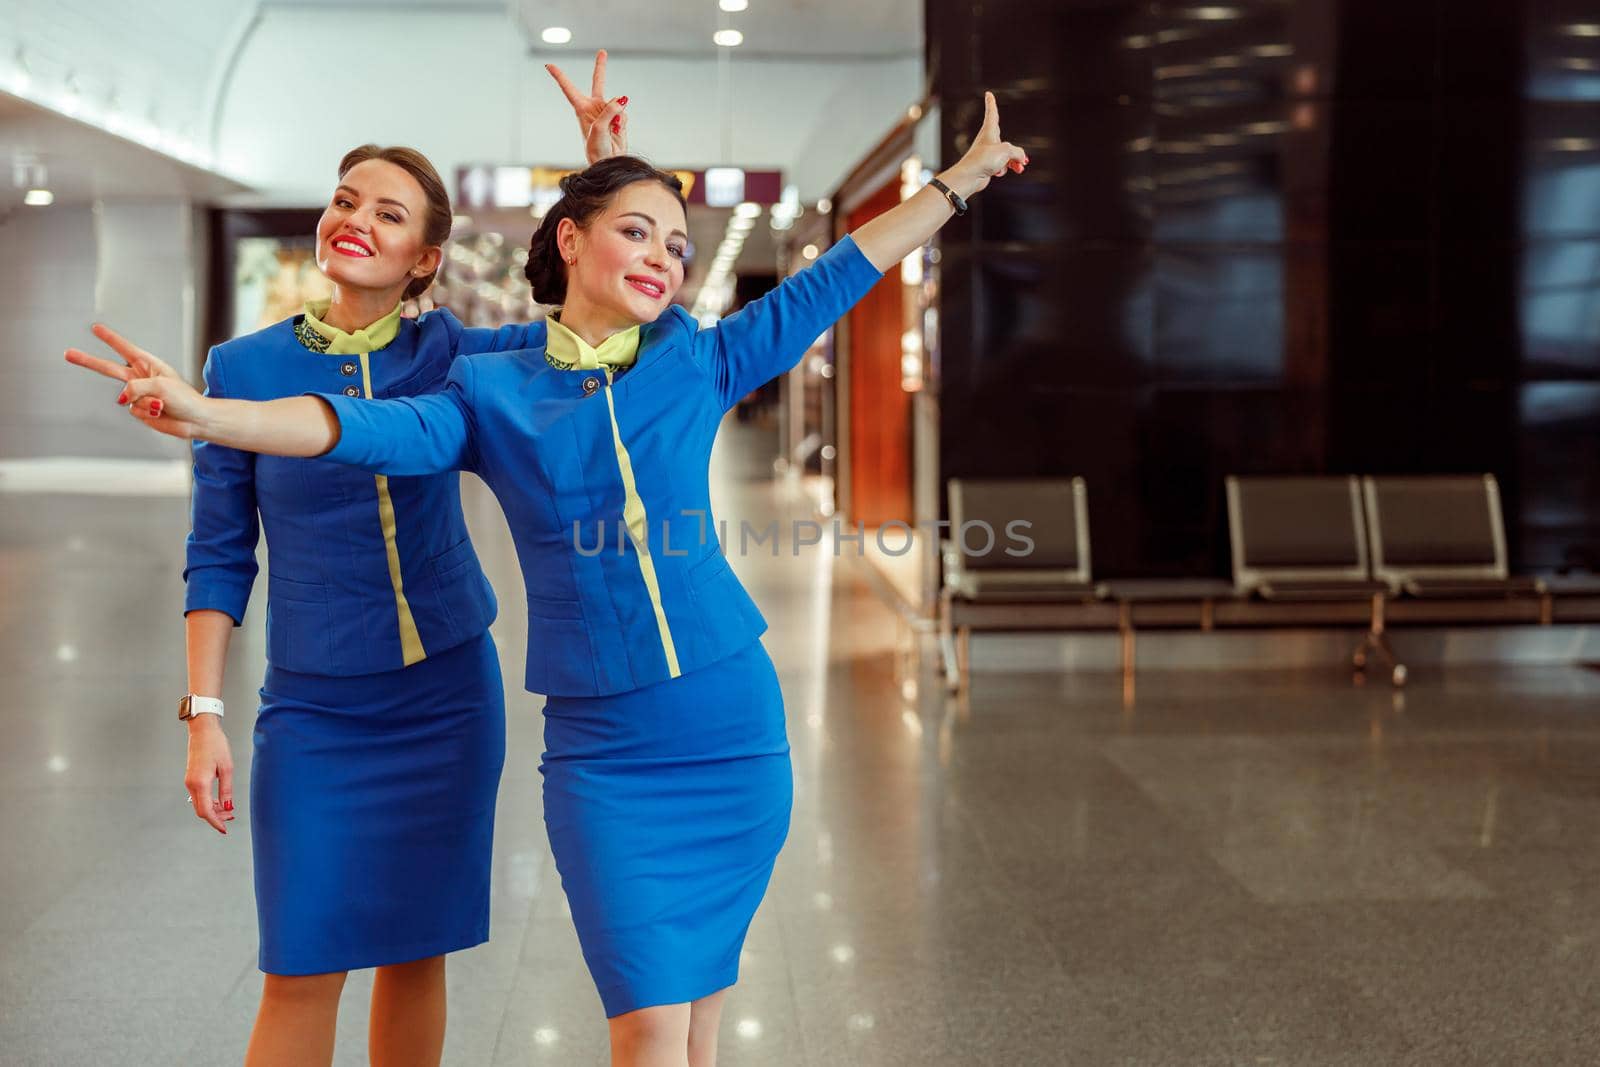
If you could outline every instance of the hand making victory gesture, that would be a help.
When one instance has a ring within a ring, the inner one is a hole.
[[[104,325],[96,324],[93,328],[94,335],[111,347],[123,359],[122,363],[91,355],[76,348],[66,349],[65,357],[68,362],[124,383],[124,388],[118,399],[119,404],[132,403],[131,412],[153,429],[172,436],[188,439],[194,436],[193,420],[197,417],[203,397],[169,365]]]
[[[592,164],[598,160],[627,153],[627,117],[624,109],[628,101],[626,95],[609,101],[605,95],[605,78],[607,54],[603,49],[596,52],[590,95],[584,96],[555,64],[546,64],[545,68],[555,80],[572,106],[584,139],[588,162]]]

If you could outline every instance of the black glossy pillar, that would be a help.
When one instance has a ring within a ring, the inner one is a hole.
[[[1503,486],[1513,566],[1534,571],[1600,559],[1600,10],[1592,0],[1244,0],[1203,5],[1121,0],[927,0],[928,63],[942,110],[944,154],[955,159],[978,123],[984,87],[998,93],[1003,135],[1024,145],[1034,161],[1026,176],[1000,179],[942,234],[942,476],[1082,474],[1089,484],[1096,570],[1101,575],[1226,574],[1228,543],[1221,484],[1228,473],[1493,471]]]

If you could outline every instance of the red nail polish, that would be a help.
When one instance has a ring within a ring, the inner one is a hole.
[[[128,397],[125,391],[119,395],[116,402],[120,405],[125,405],[128,401]]]
[[[224,802],[223,807],[225,811],[232,811],[234,807],[233,802],[230,800]]]
[[[621,118],[619,116],[614,118],[611,124],[611,132],[614,134],[620,134],[621,124]]]
[[[630,99],[626,96],[619,97],[619,102],[622,106],[626,106]]]

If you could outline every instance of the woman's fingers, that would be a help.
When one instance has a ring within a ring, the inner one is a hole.
[[[164,382],[158,377],[145,377],[135,378],[129,377],[126,383],[118,403],[136,405],[147,398],[164,399]]]
[[[609,102],[596,118],[595,123],[595,128],[615,134],[620,132],[622,118],[624,111],[624,98],[619,98]]]
[[[611,120],[610,129],[614,155],[627,155],[627,113],[624,108],[615,118]]]
[[[93,325],[92,332],[121,356],[132,366],[160,364],[161,363],[147,352],[105,325],[97,323]]]
[[[545,64],[545,69],[550,73],[573,108],[580,111],[588,101],[575,87],[560,68],[553,64]]]
[[[235,817],[233,798],[233,769],[231,764],[224,764],[218,768],[219,788],[218,802],[220,810],[220,816],[223,821],[232,821]]]
[[[978,134],[978,139],[999,140],[1000,136],[997,104],[993,93],[985,91],[985,112],[983,122]]]
[[[204,776],[196,774],[186,779],[185,783],[195,815],[210,825],[220,833],[227,834],[219,808],[213,797],[214,772]]]
[[[131,367],[125,364],[94,356],[75,348],[70,348],[65,351],[65,360],[70,363],[110,378],[125,382],[131,379],[134,373]]]
[[[626,149],[626,97],[620,97],[604,106],[588,129],[586,137],[586,152],[591,163],[606,158],[624,153]]]
[[[605,79],[607,60],[607,53],[603,48],[596,52],[592,78],[591,97],[598,99],[605,99]]]
[[[997,168],[994,172],[994,176],[1001,176],[1008,170],[1014,173],[1021,174],[1029,161],[1025,151],[1019,147],[1008,142],[1001,142],[994,157]]]

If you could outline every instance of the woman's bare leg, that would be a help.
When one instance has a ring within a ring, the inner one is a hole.
[[[339,998],[346,978],[344,971],[320,975],[300,976],[266,975],[260,1005],[245,1059],[245,1067],[316,1067],[332,1063]]]
[[[379,967],[374,980],[369,1028],[369,1059],[372,1067],[437,1067],[441,1060],[447,1017],[446,974],[445,957],[441,955],[420,960]]]
[[[717,1059],[718,1037],[723,1007],[729,989],[724,989],[691,1003],[690,1020],[688,1038],[688,1060],[690,1067],[715,1067]]]
[[[612,1056],[612,1067],[686,1067],[691,1011],[690,1005],[686,1003],[644,1008],[609,1019]]]

